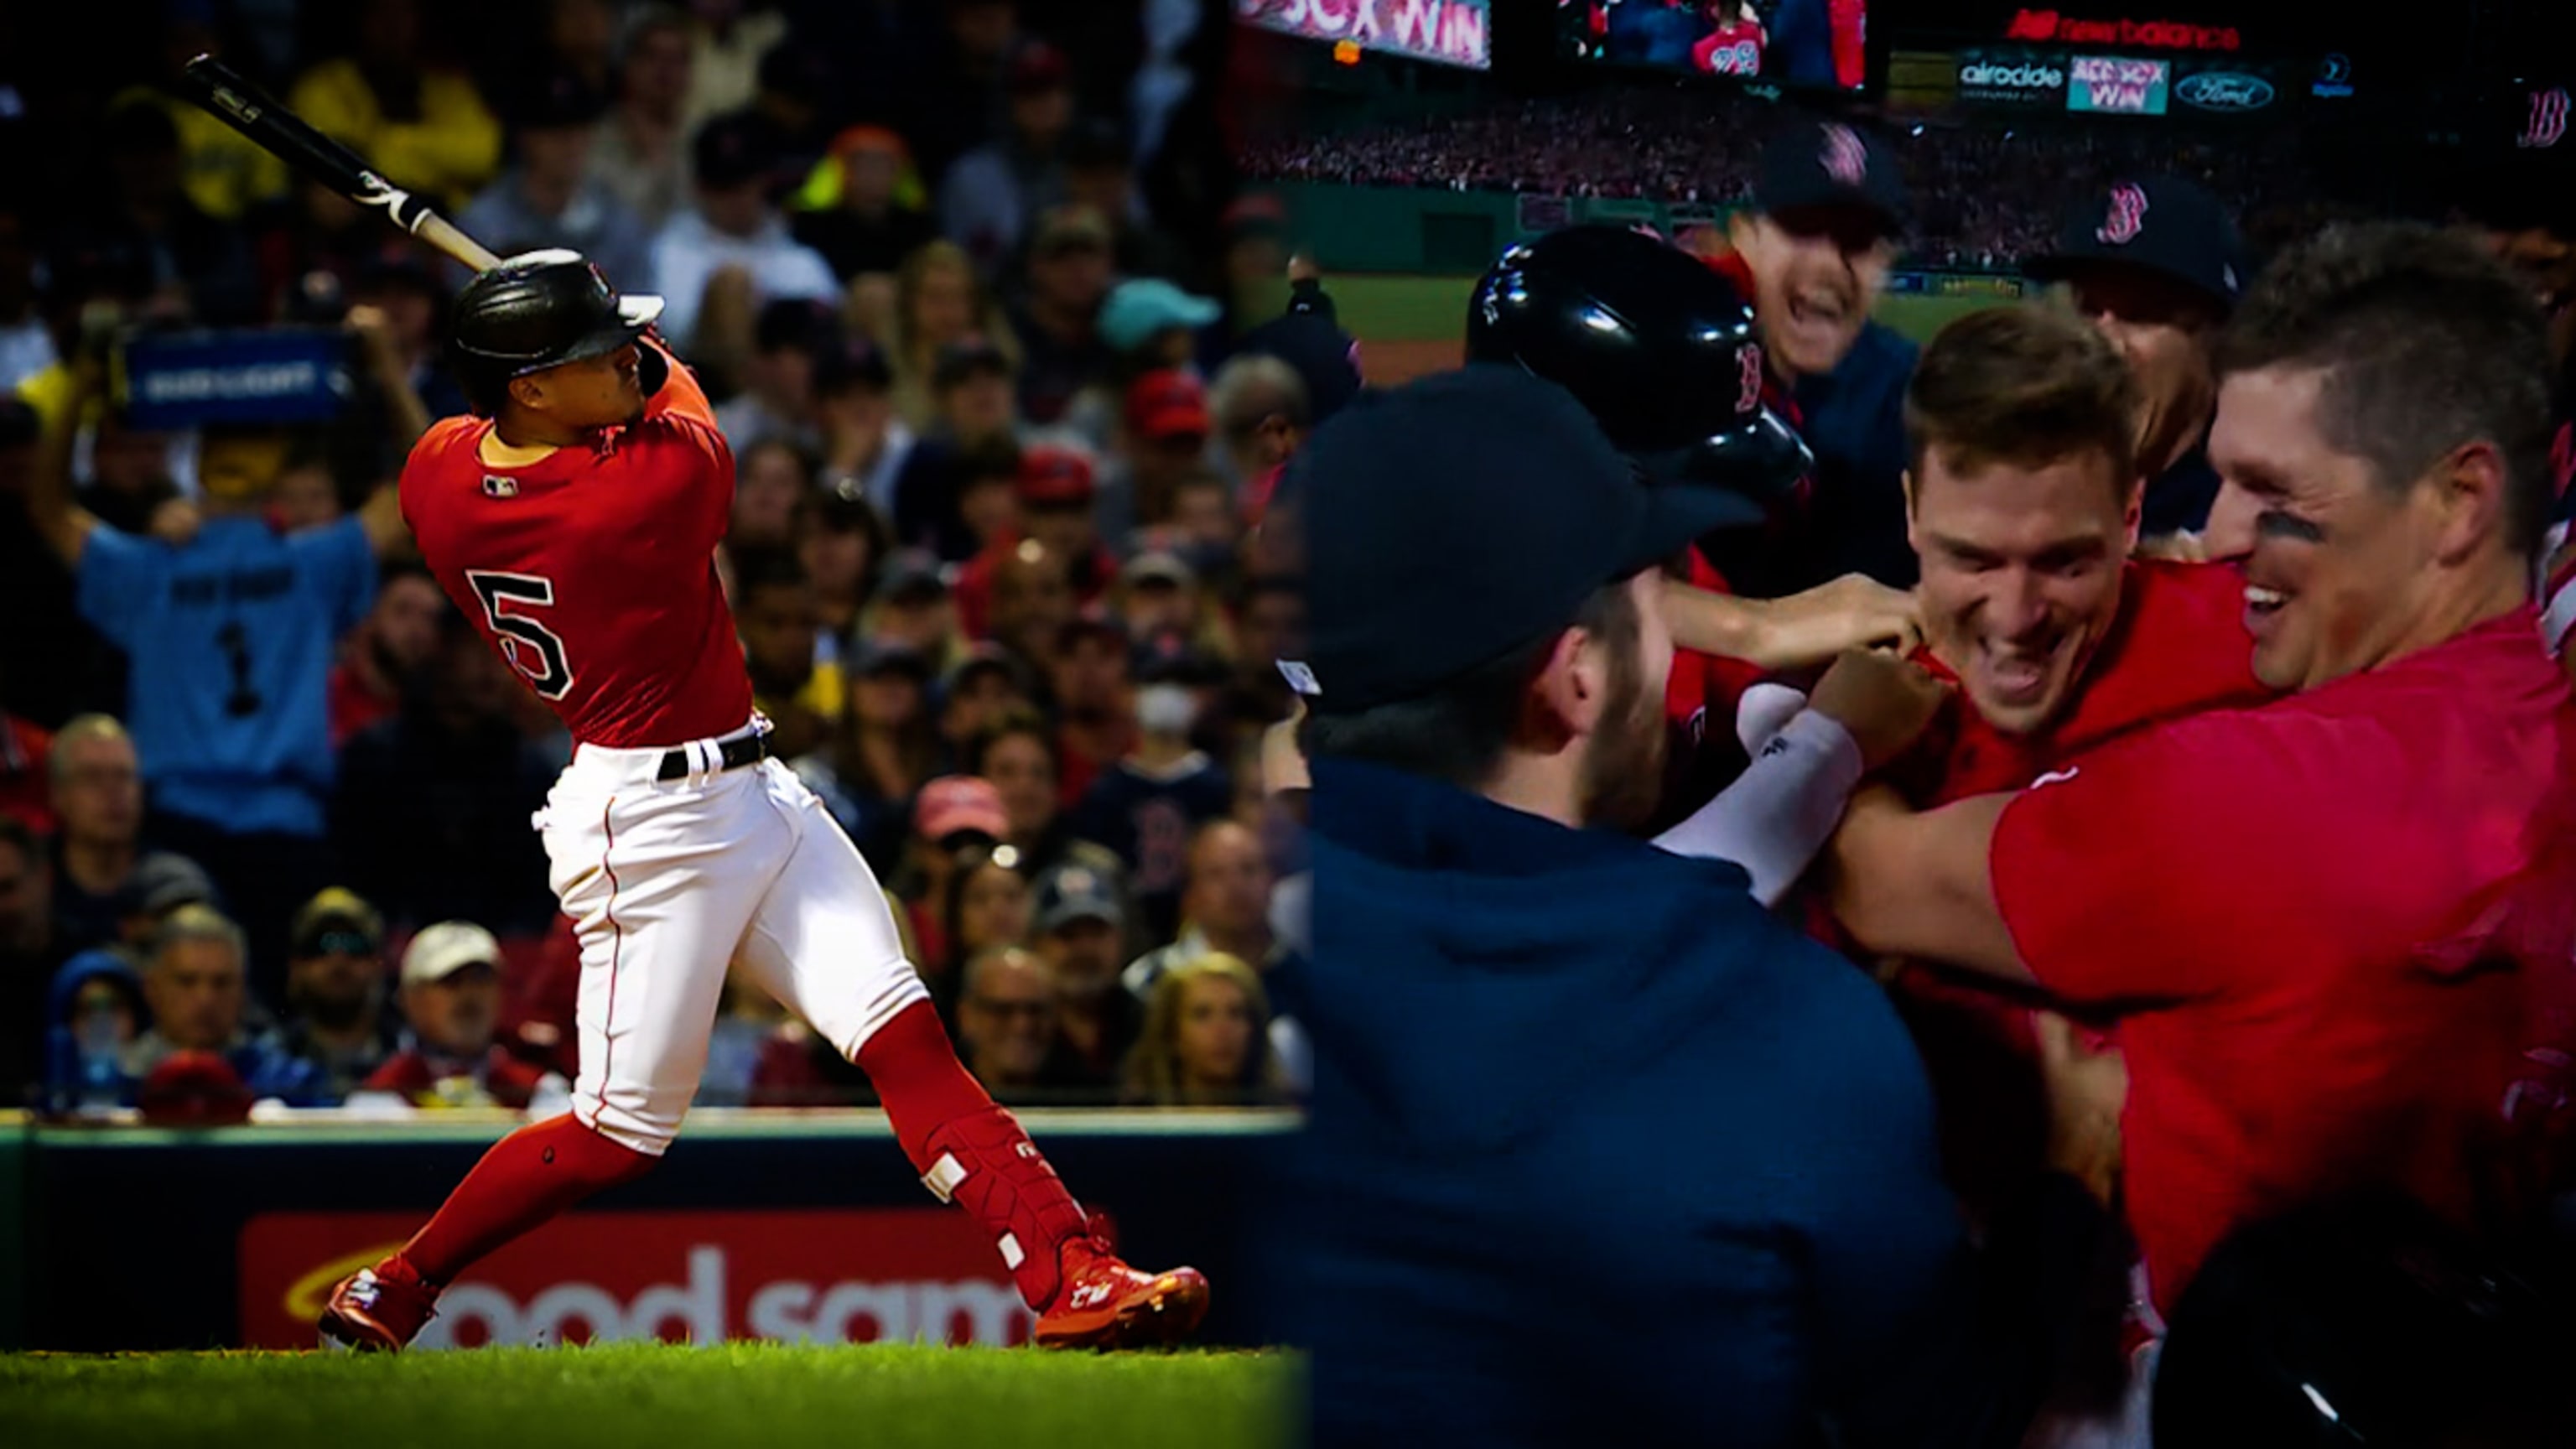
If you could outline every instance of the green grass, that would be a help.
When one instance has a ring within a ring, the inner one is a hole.
[[[1365,341],[1407,341],[1452,340],[1463,336],[1467,304],[1475,278],[1404,275],[1335,275],[1325,282],[1345,330]],[[1915,341],[1924,341],[1949,320],[1992,303],[1982,298],[1907,295],[1882,297],[1876,312],[1879,320]]]
[[[378,1356],[243,1353],[92,1356],[0,1355],[0,1445],[61,1449],[116,1445],[221,1449],[479,1449],[488,1446],[692,1446],[924,1446],[1201,1446],[1205,1449],[1266,1449],[1287,1444],[1283,1418],[1294,1359],[1280,1354],[1194,1352],[1109,1356],[909,1345],[807,1347],[743,1344],[703,1347],[620,1344],[584,1348],[508,1349]]]

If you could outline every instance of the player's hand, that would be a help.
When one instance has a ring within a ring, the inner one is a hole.
[[[2194,563],[2204,563],[2210,561],[2205,540],[2201,534],[2185,531],[2179,531],[2141,539],[2134,551],[2135,555],[2142,558]]]
[[[1916,604],[1910,591],[1894,589],[1861,574],[1850,574],[1804,592],[1767,602],[1757,641],[1759,652],[1751,661],[1773,669],[1796,669],[1824,662],[1847,650],[1881,648],[1908,651],[1920,641]]]
[[[1874,771],[1909,749],[1931,723],[1951,687],[1912,662],[1892,653],[1856,649],[1840,654],[1809,697],[1807,707],[1829,717],[1847,729],[1859,747],[1866,767]]]
[[[2118,1182],[2122,1157],[2121,1117],[2128,1088],[2124,1057],[2116,1046],[2096,1047],[2084,1039],[2081,1029],[2060,1014],[2042,1011],[2033,1015],[2048,1103],[2048,1164],[2082,1182],[2103,1205],[2110,1206]]]
[[[148,519],[147,530],[149,536],[173,547],[182,547],[193,541],[202,524],[202,516],[195,503],[183,497],[166,501],[155,508]]]
[[[390,370],[399,371],[399,360],[390,315],[380,308],[367,303],[351,306],[343,320],[344,327],[357,338],[364,358],[371,368],[380,373]]]

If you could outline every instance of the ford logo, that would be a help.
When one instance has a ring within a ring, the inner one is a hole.
[[[2204,72],[2182,78],[2174,88],[2174,95],[2184,103],[2204,110],[2241,112],[2260,109],[2271,104],[2275,94],[2273,84],[2259,77],[2240,73]]]

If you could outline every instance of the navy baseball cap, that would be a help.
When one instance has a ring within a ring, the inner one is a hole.
[[[2242,236],[2223,203],[2197,184],[2170,175],[2122,177],[2071,206],[2055,251],[2025,264],[2026,274],[2043,281],[2063,279],[2091,265],[2110,263],[2142,268],[2183,283],[2232,311],[2250,280],[2250,261]]]
[[[1287,489],[1297,500],[1306,554],[1307,651],[1279,667],[1317,713],[1342,715],[1419,695],[1567,627],[1586,598],[1604,586],[1665,562],[1732,516],[1739,500],[1719,490],[1648,487],[1569,391],[1517,368],[1485,363],[1423,378],[1346,410],[1319,429],[1289,463]]]
[[[1838,121],[1803,120],[1786,127],[1771,138],[1761,153],[1754,195],[1755,205],[1766,214],[1837,207],[1867,213],[1891,236],[1902,231],[1909,209],[1909,198],[1894,151],[1868,130]]]

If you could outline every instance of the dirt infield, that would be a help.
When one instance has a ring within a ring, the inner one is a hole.
[[[1362,373],[1370,387],[1392,387],[1426,374],[1459,366],[1463,359],[1463,342],[1442,340],[1374,340],[1363,338],[1361,348]]]

